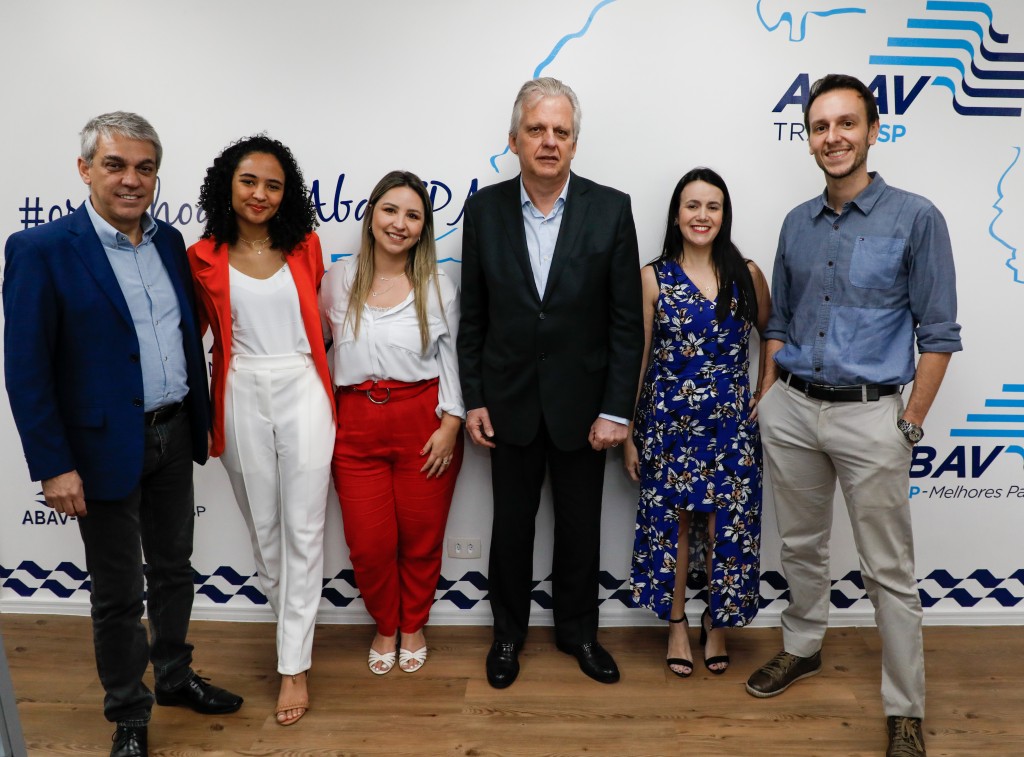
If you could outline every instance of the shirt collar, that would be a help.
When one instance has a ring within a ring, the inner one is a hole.
[[[878,172],[869,172],[870,183],[851,201],[864,215],[868,215],[886,188],[886,183]],[[828,210],[832,210],[828,202],[827,187],[820,196],[821,204],[812,206],[811,213],[813,219]]]
[[[117,248],[123,244],[131,245],[131,242],[126,235],[116,229],[99,214],[92,205],[91,199],[86,199],[85,206],[89,217],[102,245],[106,248]],[[140,245],[149,243],[156,232],[158,227],[152,215],[148,211],[141,217],[142,238]]]
[[[553,207],[552,213],[560,209],[566,202],[568,187],[571,177],[568,177]],[[528,208],[536,210],[526,190],[522,180],[522,176],[520,173],[520,192],[521,204],[524,209]]]

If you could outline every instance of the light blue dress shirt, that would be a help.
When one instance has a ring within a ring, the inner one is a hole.
[[[773,274],[772,293],[773,309],[764,337],[786,342],[775,358],[778,365],[806,381],[834,386],[865,384],[907,384],[915,375],[915,337],[918,352],[952,353],[962,349],[956,316],[957,306],[954,262],[946,222],[936,207],[924,197],[888,186],[879,174],[871,173],[872,182],[837,214],[828,206],[826,193],[791,210],[783,223]]]
[[[153,241],[159,227],[148,212],[141,218],[142,242],[136,248],[127,236],[114,228],[95,211],[90,200],[85,205],[129,308],[138,338],[144,390],[144,410],[148,412],[183,400],[188,393],[187,372],[180,323],[180,306],[169,276]]]
[[[539,296],[543,299],[552,260],[563,216],[569,181],[567,180],[550,213],[545,216],[533,204],[520,178],[521,199],[525,233],[530,262]]]

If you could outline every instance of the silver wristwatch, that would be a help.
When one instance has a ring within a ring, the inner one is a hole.
[[[913,444],[920,442],[924,435],[922,427],[901,417],[897,422],[897,427],[903,434],[907,440]]]

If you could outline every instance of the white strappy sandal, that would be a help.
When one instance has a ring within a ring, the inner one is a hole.
[[[427,658],[428,650],[427,646],[424,646],[415,651],[410,651],[400,647],[399,654],[399,666],[402,671],[408,673],[413,673],[417,671],[424,665]]]
[[[396,658],[396,652],[392,651],[384,653],[379,653],[372,648],[369,650],[368,663],[369,670],[376,675],[383,675],[389,672],[393,668]]]

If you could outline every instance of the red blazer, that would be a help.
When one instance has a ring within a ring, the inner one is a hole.
[[[224,448],[224,401],[228,366],[231,358],[232,328],[227,247],[207,237],[191,246],[187,252],[195,287],[200,327],[203,334],[209,326],[213,333],[211,396],[213,417],[212,426],[213,443],[210,454],[214,457],[220,456]],[[313,360],[334,413],[333,390],[328,365],[318,305],[318,290],[325,271],[320,243],[317,235],[312,232],[286,257],[297,289],[300,311]]]

